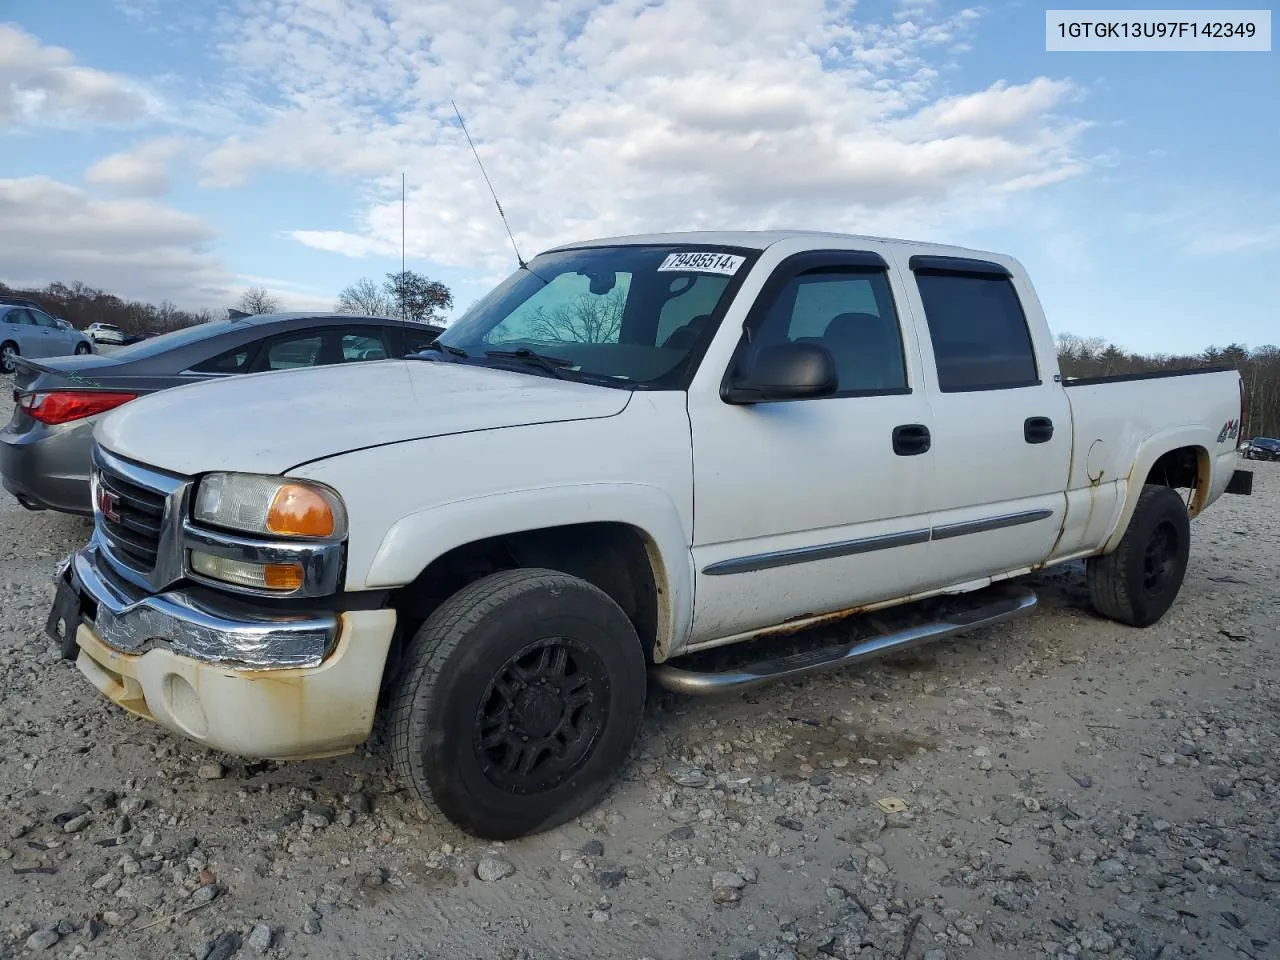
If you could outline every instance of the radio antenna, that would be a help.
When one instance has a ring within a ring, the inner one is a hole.
[[[405,300],[404,296],[405,286],[405,231],[406,209],[405,178],[405,173],[402,172],[402,256],[401,273],[399,278],[400,286],[400,295],[401,317],[402,323],[405,322]]]
[[[528,269],[527,264],[521,256],[504,211],[501,206],[496,193],[467,129],[461,114],[453,100],[450,101],[466,138],[493,198],[501,219],[509,237],[519,265],[521,269]]]

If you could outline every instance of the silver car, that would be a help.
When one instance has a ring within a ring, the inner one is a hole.
[[[37,358],[93,353],[93,344],[83,333],[59,322],[37,307],[0,303],[0,372],[11,374],[15,370],[14,356]]]

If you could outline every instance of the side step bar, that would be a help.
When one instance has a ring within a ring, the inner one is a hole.
[[[705,695],[730,690],[741,690],[846,665],[914,647],[960,633],[993,625],[1031,612],[1037,606],[1037,595],[1031,590],[1022,586],[1002,585],[995,596],[969,610],[961,611],[938,621],[911,626],[885,635],[838,645],[830,645],[775,658],[756,661],[722,672],[703,672],[688,670],[666,663],[651,666],[650,673],[657,685],[674,692],[689,695]]]

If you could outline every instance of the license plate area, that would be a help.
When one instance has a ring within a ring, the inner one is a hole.
[[[59,580],[53,604],[46,623],[46,633],[64,649],[75,643],[75,634],[81,622],[85,607],[82,596],[76,587],[66,578]]]

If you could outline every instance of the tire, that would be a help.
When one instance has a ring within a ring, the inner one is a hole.
[[[597,802],[626,762],[641,723],[646,693],[646,665],[638,635],[620,607],[605,593],[580,579],[547,569],[520,569],[493,574],[468,585],[443,603],[420,628],[405,653],[405,670],[388,706],[391,749],[397,768],[422,803],[466,832],[486,840],[508,840],[551,829],[574,818]]]
[[[16,343],[9,341],[5,341],[0,347],[0,372],[6,374],[10,374],[14,373],[16,368],[12,358],[20,355],[20,351]]]
[[[85,355],[90,353],[92,348],[88,343],[78,343],[73,350],[76,355]]]
[[[1175,489],[1157,485],[1144,485],[1136,509],[1116,550],[1109,554],[1090,558],[1087,563],[1087,579],[1092,605],[1101,616],[1136,627],[1147,627],[1159,621],[1173,604],[1184,580],[1189,555],[1190,523],[1186,505]]]

